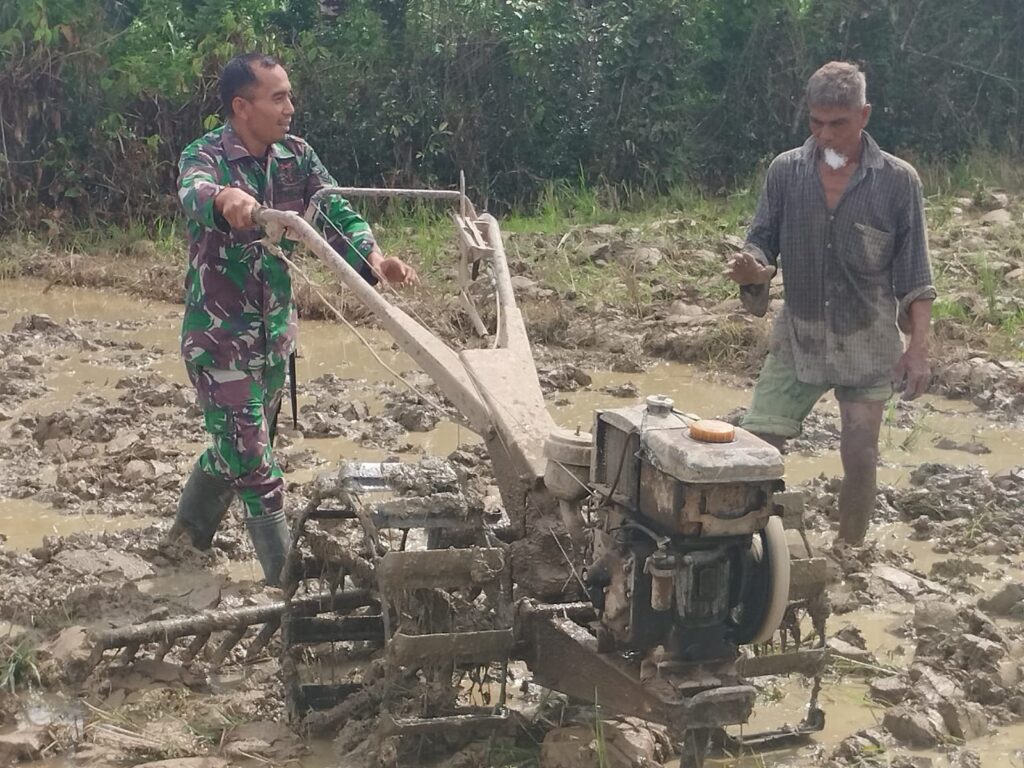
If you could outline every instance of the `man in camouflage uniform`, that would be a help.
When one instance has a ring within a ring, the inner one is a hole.
[[[296,314],[288,265],[260,244],[263,234],[251,219],[257,205],[304,213],[315,192],[336,184],[307,143],[287,133],[294,110],[290,84],[285,70],[271,57],[247,53],[228,62],[220,78],[220,94],[227,122],[186,147],[179,161],[179,197],[187,217],[189,253],[181,347],[187,373],[196,390],[212,445],[202,454],[185,485],[170,540],[188,539],[196,548],[210,548],[214,534],[236,493],[244,506],[247,526],[268,585],[278,583],[290,539],[283,509],[283,476],[271,453],[274,423],[296,337]],[[333,247],[372,285],[380,279],[399,284],[415,278],[415,272],[398,259],[383,257],[367,224],[341,197],[330,197],[318,219]],[[278,245],[289,254],[295,243],[283,239]]]

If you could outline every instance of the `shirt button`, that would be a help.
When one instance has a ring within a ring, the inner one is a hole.
[[[829,222],[834,221],[835,217],[834,215],[829,215]]]
[[[831,249],[832,247],[832,243],[828,242],[826,247],[828,248],[826,249]]]
[[[826,300],[824,303],[825,307],[829,307],[830,305],[830,300]]]

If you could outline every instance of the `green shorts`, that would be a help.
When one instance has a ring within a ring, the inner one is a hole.
[[[741,427],[754,433],[774,435],[784,438],[796,437],[801,433],[802,423],[821,396],[832,388],[838,401],[869,402],[886,402],[892,395],[894,390],[891,382],[865,387],[834,386],[827,384],[811,384],[798,381],[794,367],[781,361],[769,352],[761,371],[754,392],[751,405],[742,420]]]

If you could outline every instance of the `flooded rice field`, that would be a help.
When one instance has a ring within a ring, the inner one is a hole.
[[[165,558],[156,544],[173,516],[181,484],[204,445],[201,419],[177,353],[180,307],[99,290],[53,287],[31,279],[0,282],[0,516],[0,639],[12,659],[14,638],[27,631],[45,648],[67,625],[101,628],[147,618],[268,600],[239,520],[230,521],[213,552],[186,563]],[[811,740],[787,750],[713,758],[714,766],[1024,766],[1024,473],[1024,427],[1005,416],[992,416],[963,401],[927,396],[915,403],[894,405],[883,424],[878,517],[863,551],[829,560],[832,616],[827,629],[839,656],[850,660],[827,674],[820,696],[827,726]],[[182,668],[104,682],[77,694],[44,668],[45,652],[21,670],[22,693],[0,705],[0,763],[34,757],[39,765],[128,765],[169,755],[167,766],[274,765],[364,765],[328,739],[304,742],[285,727],[274,658],[198,680]],[[480,454],[480,440],[453,419],[427,410],[374,356],[437,400],[439,392],[383,334],[363,329],[375,356],[346,327],[319,321],[301,322],[297,424],[285,401],[277,454],[285,474],[289,511],[303,508],[314,477],[345,459],[379,461]],[[749,403],[750,392],[688,365],[653,360],[642,374],[595,370],[540,351],[538,366],[549,408],[559,425],[589,431],[595,409],[637,402],[654,392],[672,397],[678,410],[727,419]],[[824,551],[831,542],[838,474],[838,409],[830,398],[820,405],[786,459],[786,484],[806,490],[810,539]],[[809,693],[806,680],[779,680],[762,690],[749,731],[801,720]]]

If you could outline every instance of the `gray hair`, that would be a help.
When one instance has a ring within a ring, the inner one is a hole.
[[[866,104],[866,80],[864,74],[856,64],[837,61],[832,61],[819,68],[809,79],[806,90],[806,100],[809,107],[821,107],[860,108]]]

